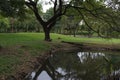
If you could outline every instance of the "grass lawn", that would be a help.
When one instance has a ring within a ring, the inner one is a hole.
[[[9,34],[5,33],[1,33],[0,36],[0,45],[3,46],[7,46],[16,44],[20,43],[24,43],[34,41],[32,42],[36,41],[40,41],[42,43],[44,39],[44,34],[42,33],[7,33]],[[69,36],[58,34],[56,34],[52,33],[51,35],[51,39],[52,38],[54,42],[63,41],[73,42],[84,43],[89,43],[104,44],[110,45],[115,44],[120,44],[120,39],[110,39],[96,38],[87,38],[83,37],[85,38],[81,37],[83,38],[79,37],[80,38],[76,37],[78,38],[70,36]],[[40,44],[39,46],[41,46]],[[59,38],[61,39],[58,39]]]
[[[94,38],[77,38],[79,37],[75,38],[70,36],[68,36],[57,34],[53,34],[52,32],[51,37],[53,41],[51,42],[45,42],[44,39],[44,34],[42,33],[1,33],[0,36],[0,75],[7,74],[13,72],[14,69],[15,71],[16,66],[19,65],[28,60],[32,57],[33,57],[37,56],[46,51],[50,49],[51,49],[52,46],[55,45],[59,46],[61,41],[76,42],[78,43],[89,44],[107,45],[107,46],[112,45],[110,46],[115,45],[120,48],[120,39],[110,39]],[[27,55],[27,59],[26,57]]]
[[[98,38],[94,38],[80,37],[76,37],[63,35],[57,34],[53,34],[52,36],[53,40],[57,40],[58,37],[60,37],[62,41],[74,42],[79,43],[89,43],[93,44],[91,43],[95,44],[93,43],[100,44],[112,45],[115,44],[120,44],[120,39],[112,39],[114,38],[108,39]]]

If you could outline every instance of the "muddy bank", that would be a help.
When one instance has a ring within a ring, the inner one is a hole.
[[[86,50],[93,50],[106,51],[120,51],[120,46],[116,45],[106,45],[100,44],[86,43],[81,44],[83,43],[79,44],[81,43],[69,42],[62,41],[62,43],[66,43],[77,46],[78,47],[81,49]]]

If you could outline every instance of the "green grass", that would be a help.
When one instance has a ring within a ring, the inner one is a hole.
[[[41,40],[39,41],[43,40],[43,34],[29,33],[11,33],[5,34],[7,33],[4,33],[0,34],[0,44],[4,46],[12,45],[18,43],[28,42],[30,41]]]
[[[1,57],[0,55],[0,75],[2,75],[8,73],[10,74],[15,68],[15,65],[18,65],[20,62],[19,58],[13,55],[8,55],[10,56],[6,55],[2,55]],[[13,67],[13,65],[14,65],[14,66]]]
[[[44,37],[43,38],[43,33],[38,34],[36,33],[1,33],[0,36],[0,45],[3,50],[2,52],[0,49],[0,74],[9,74],[15,70],[15,66],[13,65],[16,65],[20,63],[23,57],[24,59],[26,55],[27,59],[26,57],[27,60],[31,59],[29,57],[33,56],[34,57],[39,55],[44,51],[46,51],[50,49],[50,45],[48,44],[46,43],[48,42],[43,41]]]
[[[42,33],[11,33],[5,34],[7,33],[3,33],[1,34],[0,35],[0,45],[5,46],[14,45],[15,44],[22,43],[26,42],[24,43],[28,42],[28,43],[32,41],[40,41],[40,43],[42,43],[44,39],[44,34]],[[60,41],[60,40],[72,42],[78,42],[82,43],[80,42],[85,43],[91,43],[106,44],[120,44],[120,39],[110,39],[96,38],[89,38],[81,37],[83,38],[79,37],[79,39],[77,36],[77,38],[70,36],[63,35],[57,34],[53,34],[52,32],[51,37],[53,40],[53,41]],[[62,38],[59,40],[58,39],[58,38]]]
[[[59,46],[59,43],[62,41],[74,42],[86,44],[85,43],[93,44],[97,44],[114,45],[120,45],[120,39],[110,39],[94,38],[86,38],[82,37],[78,38],[77,36],[77,38],[69,36],[57,34],[52,33],[51,36],[51,37],[53,41],[51,42],[45,42],[44,39],[44,34],[42,33],[1,33],[0,36],[0,46],[6,50],[9,49],[7,53],[7,51],[0,51],[0,74],[4,74],[9,73],[9,74],[13,71],[11,70],[15,70],[16,67],[12,65],[17,65],[22,62],[21,59],[27,57],[25,56],[29,54],[30,57],[34,57],[39,55],[43,52],[49,50],[52,46],[52,44],[55,45]],[[28,56],[26,59],[30,60],[29,59]],[[59,38],[61,39],[58,39]]]
[[[75,37],[63,35],[57,34],[52,34],[53,41],[54,39],[55,41],[59,39],[57,38],[60,37],[62,41],[74,42],[81,43],[89,43],[93,44],[91,43],[100,44],[104,44],[109,45],[116,44],[120,44],[120,39],[115,39],[111,38],[111,39],[97,38],[93,38],[79,37]]]

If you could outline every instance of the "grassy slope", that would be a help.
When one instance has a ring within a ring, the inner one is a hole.
[[[2,74],[11,73],[13,69],[14,69],[17,67],[12,65],[16,65],[21,64],[25,61],[29,60],[31,56],[32,57],[38,55],[39,55],[43,52],[50,49],[52,47],[51,43],[43,41],[44,36],[43,33],[8,33],[10,34],[1,33],[0,36],[0,45],[2,48],[0,50],[0,74]],[[76,38],[68,36],[57,34],[51,34],[51,36],[53,40],[52,44],[54,45],[55,44],[59,44],[60,41],[65,41],[81,43],[97,44],[112,45],[120,45],[120,39],[109,39],[93,38]],[[27,55],[27,59],[26,57]],[[59,38],[61,39],[58,39]]]

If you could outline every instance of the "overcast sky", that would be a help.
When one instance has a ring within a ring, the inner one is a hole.
[[[41,3],[42,3],[43,11],[43,12],[47,12],[45,11],[47,10],[51,7],[53,7],[53,4],[48,4],[50,0],[41,0],[40,4]]]
[[[44,5],[43,8],[43,12],[47,12],[45,11],[47,10],[51,7],[53,6],[50,5]]]

